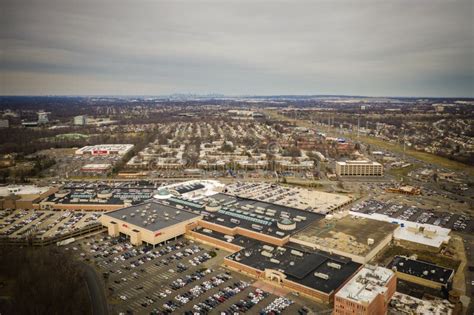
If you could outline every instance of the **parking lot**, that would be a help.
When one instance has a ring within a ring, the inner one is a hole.
[[[351,201],[350,197],[343,195],[324,192],[297,187],[293,187],[277,186],[273,184],[263,183],[248,183],[238,182],[227,186],[226,187],[227,192],[241,197],[259,200],[304,210],[320,213],[326,213],[336,209]]]
[[[6,236],[12,238],[23,238],[27,236],[32,235],[37,238],[47,238],[66,234],[80,229],[89,224],[96,223],[101,213],[68,212],[42,211],[20,210],[8,211],[10,210],[0,210],[0,236]]]
[[[147,246],[134,247],[124,238],[111,238],[104,234],[99,234],[68,245],[64,249],[72,252],[81,259],[95,266],[103,278],[108,294],[111,313],[140,314],[168,314],[172,313],[191,314],[219,313],[226,314],[242,313],[255,314],[273,314],[272,310],[287,314],[306,314],[306,307],[253,286],[254,280],[241,274],[226,269],[220,266],[223,257],[230,253],[183,238],[170,241],[163,245],[155,247]],[[308,301],[308,306],[321,308]]]
[[[351,210],[354,211],[369,214],[377,213],[386,215],[392,218],[406,220],[414,222],[430,224],[454,230],[454,231],[467,232],[467,233],[474,232],[474,222],[468,214],[457,214],[426,209],[419,208],[419,207],[380,201],[371,198],[370,200],[364,201],[352,207]]]

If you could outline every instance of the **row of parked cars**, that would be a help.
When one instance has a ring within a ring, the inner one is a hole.
[[[163,304],[163,308],[173,312],[193,299],[197,298],[202,295],[206,292],[228,281],[232,277],[228,274],[224,273],[213,277],[209,280],[205,281],[199,285],[193,287],[185,293],[175,296],[174,300],[169,300]]]
[[[294,303],[293,301],[287,298],[283,297],[278,297],[260,312],[260,315],[273,315],[282,314],[280,313]]]
[[[41,217],[46,213],[42,212],[36,212],[31,216],[19,222],[17,221],[24,217],[24,215],[22,211],[16,218],[13,222],[16,222],[12,224],[11,224],[8,228],[0,233],[0,235],[4,236],[8,236],[11,235]],[[10,221],[4,220],[8,223]]]
[[[252,308],[268,296],[269,296],[269,293],[264,291],[260,289],[257,289],[252,292],[249,292],[246,298],[242,299],[235,303],[230,306],[226,311],[222,312],[220,313],[224,315],[229,315],[245,313],[246,312]]]
[[[463,214],[455,221],[453,225],[453,229],[456,231],[461,231],[465,230],[471,219],[469,215],[465,215]]]
[[[210,269],[206,269],[202,271],[197,271],[190,275],[187,275],[182,278],[179,278],[174,281],[170,284],[170,286],[173,290],[177,290],[183,287],[204,277],[208,274],[209,274],[214,270]]]
[[[249,286],[251,285],[247,282],[243,281],[236,281],[231,286],[227,286],[198,304],[193,305],[193,310],[201,314],[207,314],[219,305],[223,303],[230,298],[239,293]]]

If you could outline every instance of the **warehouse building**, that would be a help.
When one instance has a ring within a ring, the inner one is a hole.
[[[340,290],[335,294],[334,315],[347,315],[358,314],[362,315],[367,314],[387,314],[389,303],[396,290],[396,276],[394,272],[389,269],[377,266],[366,265]]]
[[[373,176],[383,176],[383,167],[381,163],[364,160],[354,160],[356,161],[336,162],[336,176],[366,176],[368,177]]]
[[[151,200],[141,204],[109,212],[101,216],[100,221],[108,230],[108,234],[113,237],[122,236],[128,237],[133,245],[140,245],[144,243],[151,245],[155,245],[185,234],[188,227],[202,218],[202,216],[192,212],[167,205],[155,200]]]

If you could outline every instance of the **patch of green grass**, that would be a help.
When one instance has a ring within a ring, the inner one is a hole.
[[[422,166],[419,164],[413,164],[409,166],[402,168],[393,168],[387,171],[387,173],[397,178],[404,177],[408,176],[408,173],[417,169]]]
[[[388,259],[392,259],[393,257],[398,255],[403,256],[410,256],[416,254],[418,260],[423,260],[435,264],[439,266],[450,268],[456,271],[459,265],[460,265],[460,261],[443,256],[440,254],[422,250],[415,250],[406,248],[399,246],[389,246],[385,251],[378,260],[382,262]]]

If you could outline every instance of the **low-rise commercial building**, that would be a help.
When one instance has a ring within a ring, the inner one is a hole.
[[[362,266],[348,258],[321,251],[315,251],[293,244],[289,244],[277,247],[262,243],[259,243],[253,246],[245,248],[229,256],[224,259],[224,265],[230,268],[248,275],[254,278],[268,282],[274,285],[283,287],[324,303],[330,303],[334,300],[334,295],[344,284]]]
[[[376,266],[366,265],[341,289],[335,294],[334,315],[371,314],[386,314],[387,312],[389,303],[396,289],[396,276],[394,272],[386,268]]]
[[[128,237],[133,245],[140,245],[144,243],[151,245],[155,245],[185,234],[187,227],[198,221],[202,216],[189,211],[166,205],[154,200],[152,200],[141,204],[109,212],[101,216],[100,221],[103,225],[107,227],[109,235],[115,237],[122,235]]]
[[[449,268],[442,267],[431,263],[410,258],[403,256],[395,256],[388,266],[390,268],[396,272],[398,278],[424,286],[436,289],[442,289],[440,288],[450,289],[454,275],[454,270]]]
[[[75,154],[78,155],[119,155],[121,156],[126,154],[132,150],[134,146],[133,144],[103,144],[101,145],[85,146],[75,151]]]

